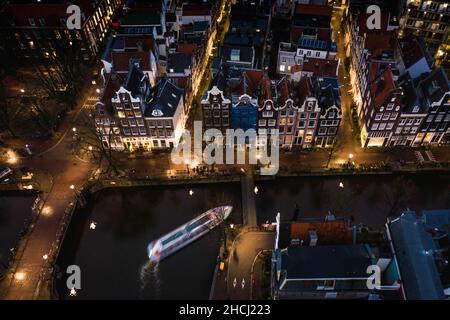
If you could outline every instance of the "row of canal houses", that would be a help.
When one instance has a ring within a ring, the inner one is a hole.
[[[217,27],[217,22],[221,16],[223,1],[219,0],[203,1],[194,0],[181,3],[165,0],[127,0],[112,23],[112,33],[102,57],[103,67],[101,73],[103,81],[99,99],[95,105],[94,120],[104,145],[118,151],[149,151],[157,149],[170,149],[177,145],[181,137],[192,101],[197,92],[202,75],[202,70],[211,50]]]
[[[399,26],[397,17],[386,10],[381,13],[381,29],[375,30],[369,29],[366,24],[368,17],[364,9],[350,7],[350,13],[346,33],[346,53],[350,63],[350,76],[355,104],[361,130],[361,146],[366,147],[383,147],[404,146],[437,145],[450,140],[450,83],[444,69],[436,65],[434,60],[429,53],[425,43],[422,38],[413,36],[399,38],[398,33]]]
[[[337,78],[339,62],[334,55],[326,55],[318,57],[308,56],[306,49],[304,56],[289,68],[290,73],[278,72],[276,77],[269,77],[263,58],[258,59],[263,62],[259,64],[252,63],[255,59],[252,53],[258,51],[255,45],[250,43],[246,47],[239,44],[229,43],[225,37],[225,45],[220,49],[219,64],[210,87],[205,93],[201,102],[202,108],[204,130],[211,129],[219,129],[225,136],[227,129],[255,130],[260,136],[258,143],[265,145],[273,129],[278,130],[279,134],[278,140],[272,142],[285,149],[321,147],[330,147],[334,143],[342,115],[339,90],[339,83]],[[314,11],[320,12],[329,7],[325,5],[303,5],[297,5],[295,17],[291,20],[312,19]],[[231,24],[235,15],[233,9],[239,10],[238,19],[242,19],[243,12],[247,12],[248,20],[261,19],[262,14],[255,10],[245,10],[237,6],[232,6]],[[308,37],[317,32],[316,28],[306,26],[297,32],[299,37]],[[330,21],[328,19],[328,34],[331,34]],[[260,30],[256,29],[255,34],[260,35]],[[332,46],[325,50],[334,50]]]

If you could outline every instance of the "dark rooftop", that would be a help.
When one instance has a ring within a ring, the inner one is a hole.
[[[368,278],[366,271],[368,266],[373,264],[366,246],[360,245],[341,245],[339,246],[289,246],[286,251],[283,251],[282,262],[282,269],[287,271],[287,278],[293,279],[303,279],[346,278],[352,279],[361,278]]]
[[[155,94],[152,99],[148,104],[145,111],[145,117],[157,118],[162,117],[172,117],[175,113],[180,101],[183,96],[183,90],[179,88],[164,77],[156,84]]]
[[[444,298],[444,294],[443,289],[435,262],[434,254],[437,248],[430,234],[426,231],[424,223],[416,218],[416,215],[412,212],[405,212],[399,217],[389,222],[389,228],[392,239],[401,276],[407,299],[423,300],[435,300]]]
[[[192,54],[188,53],[171,53],[173,54],[169,54],[168,61],[168,69],[170,73],[183,73],[187,69],[191,69],[192,67]]]

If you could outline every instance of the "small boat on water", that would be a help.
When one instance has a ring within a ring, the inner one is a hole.
[[[201,237],[220,224],[229,216],[232,210],[232,206],[222,206],[220,207],[212,208],[178,228],[156,240],[150,243],[147,248],[147,252],[149,259],[153,262],[158,262]]]

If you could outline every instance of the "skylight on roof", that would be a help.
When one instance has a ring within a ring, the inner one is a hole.
[[[231,61],[240,61],[240,50],[238,49],[232,49],[231,52],[231,56],[230,54]]]
[[[152,112],[152,116],[158,117],[163,116],[163,112],[159,109],[154,109]]]

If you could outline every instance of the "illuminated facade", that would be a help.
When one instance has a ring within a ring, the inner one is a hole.
[[[59,43],[61,43],[61,47],[77,43],[80,47],[82,59],[91,60],[97,55],[106,36],[112,16],[121,5],[124,0],[79,0],[68,3],[52,0],[35,1],[27,0],[6,3],[0,10],[0,39],[13,54],[20,58],[37,60],[48,57],[56,51]],[[81,29],[68,30],[67,19],[70,15],[67,11],[68,6],[73,4],[80,6],[81,14]]]
[[[440,63],[449,59],[450,47],[450,5],[448,0],[409,0],[405,10],[404,15],[401,20],[401,24],[402,30],[405,36],[411,33],[424,39],[430,52],[435,56],[436,62]]]

